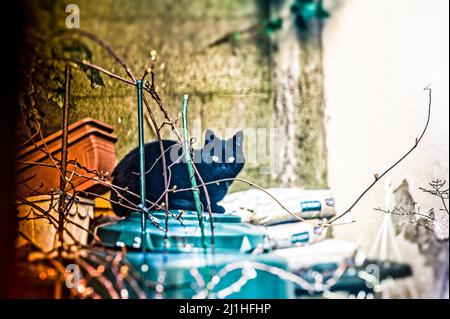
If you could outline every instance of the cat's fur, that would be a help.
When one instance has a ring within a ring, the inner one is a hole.
[[[235,178],[244,166],[243,143],[243,134],[241,130],[228,140],[223,140],[217,137],[211,130],[207,130],[205,136],[205,146],[199,150],[193,150],[193,161],[203,180],[206,183],[225,178]],[[162,204],[165,198],[160,196],[164,193],[164,180],[159,141],[145,144],[146,198],[152,202],[159,200],[158,204]],[[172,189],[176,184],[176,189],[190,188],[191,184],[186,163],[182,151],[182,145],[174,141],[168,140],[163,140],[166,162],[171,171],[167,174],[170,181],[168,189]],[[136,194],[140,194],[139,173],[139,156],[138,147],[126,155],[117,166],[112,174],[112,184],[121,188],[125,188]],[[209,184],[207,188],[211,203],[212,212],[223,213],[225,208],[216,204],[224,198],[232,181]],[[195,210],[195,206],[192,191],[169,192],[169,209]],[[128,200],[136,204],[140,202],[139,198],[121,190],[120,196],[112,189],[111,194],[111,200],[129,206]],[[115,213],[120,216],[126,216],[132,211],[112,202]],[[200,186],[200,198],[205,212],[207,208],[207,203],[204,191]],[[200,184],[198,178],[196,184]],[[127,200],[120,198],[124,196]],[[152,206],[147,203],[147,207]]]

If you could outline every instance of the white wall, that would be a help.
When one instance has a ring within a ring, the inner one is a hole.
[[[429,84],[433,91],[433,100],[430,127],[418,148],[402,163],[389,174],[395,188],[406,177],[412,196],[424,210],[432,207],[439,208],[439,202],[417,189],[428,185],[429,181],[439,178],[449,179],[449,64],[449,2],[445,0],[329,0],[326,4],[332,15],[326,22],[323,35],[325,87],[327,114],[327,145],[329,152],[329,185],[334,191],[338,210],[343,211],[372,180],[375,173],[380,173],[411,147],[423,128],[426,120],[428,97],[423,88]],[[380,223],[381,215],[372,211],[373,207],[382,206],[384,201],[383,180],[356,207],[346,220],[355,219],[359,221],[349,226],[340,226],[333,228],[336,237],[360,241],[366,250],[370,247]],[[429,283],[430,270],[422,267],[423,262],[414,246],[401,242],[402,252],[406,260],[413,264],[416,273],[415,280],[423,296],[431,296],[433,289]]]

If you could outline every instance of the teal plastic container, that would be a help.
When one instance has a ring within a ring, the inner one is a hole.
[[[158,220],[159,228],[148,221],[145,248],[143,252],[140,219],[140,215],[135,213],[125,220],[112,224],[102,225],[96,228],[96,233],[104,245],[114,248],[126,247],[128,251],[126,256],[127,260],[142,277],[140,281],[145,281],[153,284],[145,288],[148,298],[154,298],[156,294],[155,285],[162,274],[164,274],[163,290],[161,294],[163,298],[193,298],[199,291],[197,282],[192,270],[199,274],[204,282],[208,282],[225,267],[237,263],[248,266],[246,270],[250,269],[251,276],[241,267],[228,272],[212,290],[208,297],[243,298],[291,298],[295,297],[293,284],[282,279],[268,272],[252,268],[252,262],[287,270],[287,264],[284,258],[267,254],[252,255],[248,253],[264,244],[265,236],[254,226],[246,223],[242,223],[240,217],[220,214],[213,214],[215,250],[211,250],[211,237],[210,216],[204,213],[202,217],[204,224],[206,251],[203,246],[200,226],[196,212],[171,211],[168,220],[167,247],[163,247],[166,236],[164,228],[166,216],[164,212],[155,212],[151,215]],[[243,278],[243,273],[246,282],[240,289],[236,288],[231,291],[225,288],[229,287],[238,280]]]
[[[254,226],[241,222],[240,218],[235,216],[227,216],[213,215],[215,248],[216,252],[245,252],[253,250],[264,241],[264,234],[256,230]],[[169,215],[168,226],[168,235],[167,252],[199,252],[203,250],[201,231],[196,213],[190,212],[183,213],[183,220],[175,218],[181,213],[178,211],[171,211],[172,215]],[[129,249],[142,249],[142,240],[140,218],[140,214],[132,214],[129,218],[116,223],[97,227],[97,234],[101,239],[104,244],[110,247],[126,247]],[[147,224],[145,250],[156,252],[160,252],[164,251],[165,230],[165,215],[160,213],[155,213],[153,216],[158,219],[159,227],[149,222]],[[211,234],[210,219],[208,215],[204,214],[203,219],[206,243],[210,252],[211,244]]]
[[[212,276],[220,271],[224,266],[231,265],[236,262],[250,261],[286,269],[285,259],[264,254],[253,256],[246,254],[217,253],[213,255],[174,253],[168,254],[166,258],[161,254],[149,253],[145,254],[136,252],[127,254],[127,259],[135,269],[141,269],[140,273],[150,282],[157,283],[159,274],[164,270],[164,290],[161,295],[167,299],[174,299],[193,298],[198,292],[198,285],[190,269],[196,269],[205,282],[209,282]],[[294,298],[294,288],[291,284],[267,272],[256,270],[241,288],[235,291],[228,291],[225,298],[234,298],[245,299],[249,298],[262,299]],[[220,298],[220,292],[238,281],[243,276],[243,267],[229,271],[211,291],[211,293],[202,296],[208,298]],[[156,289],[146,289],[147,298],[154,298],[156,294]],[[149,270],[142,272],[142,265],[147,265]]]

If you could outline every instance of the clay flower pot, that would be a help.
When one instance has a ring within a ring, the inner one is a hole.
[[[117,140],[116,136],[112,134],[113,128],[106,124],[90,118],[86,118],[73,124],[68,127],[68,161],[74,160],[84,167],[93,170],[111,173],[115,165],[115,149],[114,144]],[[58,170],[54,167],[33,164],[37,163],[53,164],[51,158],[47,155],[46,150],[51,154],[53,158],[59,161],[61,159],[62,139],[62,131],[58,131],[37,143],[26,148],[21,151],[18,156],[18,178],[17,197],[26,197],[33,195],[41,193],[48,194],[52,193],[52,189],[59,188],[59,182],[60,178]],[[91,192],[97,194],[103,194],[109,190],[107,186],[94,180],[82,177],[72,176],[73,185],[76,190]],[[89,173],[79,167],[75,169],[77,173],[91,177],[96,177],[95,173]],[[70,162],[67,167],[67,176],[69,177],[74,167]]]

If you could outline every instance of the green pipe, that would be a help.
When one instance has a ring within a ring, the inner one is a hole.
[[[146,194],[145,171],[145,147],[144,142],[143,107],[142,95],[143,93],[143,84],[142,80],[137,80],[136,87],[137,85],[138,110],[138,121],[139,155],[139,165],[140,187],[140,195],[141,201],[140,205],[142,209],[146,209]],[[142,240],[142,244],[145,245],[146,225],[146,214],[142,213],[141,216],[141,224]]]
[[[199,190],[197,186],[194,169],[193,170],[192,159],[190,149],[190,140],[187,121],[188,94],[184,94],[182,102],[182,115],[183,137],[184,138],[183,145],[183,150],[184,156],[187,166],[190,179],[191,185],[193,189],[193,195],[200,227],[201,231],[202,243],[205,253],[206,253],[207,245],[206,239],[204,231],[204,224],[202,216],[202,211],[200,199],[199,194]]]

